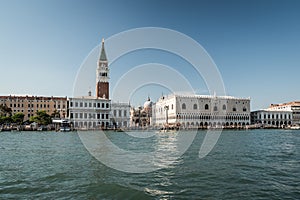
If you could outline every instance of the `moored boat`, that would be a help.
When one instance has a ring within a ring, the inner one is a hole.
[[[300,125],[294,125],[290,127],[290,129],[295,130],[300,130]]]

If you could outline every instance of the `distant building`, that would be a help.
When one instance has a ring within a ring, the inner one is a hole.
[[[110,100],[102,98],[98,98],[91,96],[83,96],[85,97],[69,98],[69,114],[70,120],[74,127],[74,128],[79,129],[102,129],[107,128],[110,124],[110,108],[111,110]]]
[[[104,44],[104,39],[102,42],[99,58],[97,62],[96,77],[96,95],[94,98],[91,94],[91,92],[89,92],[88,96],[69,98],[70,105],[69,108],[69,112],[70,120],[73,125],[76,129],[85,129],[108,128],[110,125],[111,100],[109,100],[109,73],[108,62],[105,51]]]
[[[112,103],[111,106],[111,125],[116,128],[128,128],[130,124],[130,104],[126,103]]]
[[[163,96],[153,105],[152,112],[153,120],[153,124],[158,127],[164,126],[166,124],[175,126],[179,126],[182,128],[190,128],[205,127],[212,126],[210,127],[233,126],[244,126],[250,124],[250,98],[239,98],[227,96],[222,96],[190,95],[185,95],[171,94],[173,95]]]
[[[291,111],[279,110],[270,110],[266,109],[264,110],[259,110],[251,112],[251,123],[254,124],[260,124],[263,126],[269,126],[280,127],[290,125],[292,124],[292,113]]]
[[[279,104],[272,104],[268,107],[270,108],[255,111],[251,112],[251,122],[254,124],[260,124],[270,126],[274,126],[278,127],[295,125],[299,125],[300,123],[300,102],[295,101],[297,102],[291,102]]]
[[[299,125],[300,123],[300,101],[293,101],[295,102],[291,102],[279,104],[272,104],[270,105],[269,110],[280,110],[291,111],[292,113],[292,125]]]
[[[24,114],[24,121],[29,120],[31,116],[35,115],[37,111],[44,110],[50,115],[56,111],[60,114],[56,117],[62,118],[66,118],[68,113],[67,114],[68,104],[67,97],[56,97],[50,96],[52,97],[42,96],[13,96],[9,95],[11,96],[0,96],[0,104],[5,105],[11,109],[13,115],[14,114],[19,112]]]
[[[149,96],[146,102],[145,102],[143,107],[139,106],[138,108],[131,108],[130,113],[130,127],[148,127],[152,126],[152,107],[153,103],[150,99]]]

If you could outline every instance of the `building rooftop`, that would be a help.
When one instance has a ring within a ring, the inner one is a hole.
[[[102,98],[98,97],[100,98],[98,98],[94,96],[79,96],[75,97],[71,97],[68,99],[83,99],[98,100],[108,100],[110,99]]]
[[[27,95],[10,95],[8,96],[0,96],[0,99],[17,99],[26,100],[24,99],[31,100],[67,100],[67,97],[63,97],[47,96],[35,96],[31,95],[33,96]]]
[[[246,98],[239,97],[227,96],[223,96],[207,95],[190,94],[185,94],[173,93],[175,94],[166,95],[161,97],[159,100],[164,99],[173,98],[174,96],[177,97],[194,98],[202,98],[213,99],[211,98],[220,99],[228,99],[245,100],[250,100],[250,97]]]
[[[270,108],[274,107],[285,106],[300,106],[300,101],[294,101],[285,103],[277,104],[272,104],[269,106]]]
[[[280,112],[284,113],[285,112],[292,112],[292,110],[279,110],[265,109],[262,109],[258,110],[252,111],[253,113],[256,112],[278,112],[276,113]]]

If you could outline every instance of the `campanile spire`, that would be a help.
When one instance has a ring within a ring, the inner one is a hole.
[[[101,47],[99,60],[103,61],[107,61],[107,59],[105,50],[104,45],[104,38],[102,38],[102,43]]]
[[[98,98],[102,98],[109,99],[109,74],[108,61],[106,55],[104,44],[104,39],[103,37],[101,46],[99,59],[97,63],[96,78],[96,97]]]

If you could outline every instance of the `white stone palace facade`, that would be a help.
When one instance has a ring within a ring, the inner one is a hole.
[[[228,96],[217,96],[195,95],[185,95],[171,94],[173,95],[164,96],[159,99],[153,106],[152,112],[153,122],[153,126],[160,127],[165,124],[174,125],[180,126],[182,128],[217,127],[235,127],[249,125],[250,123],[250,98],[240,98]]]

